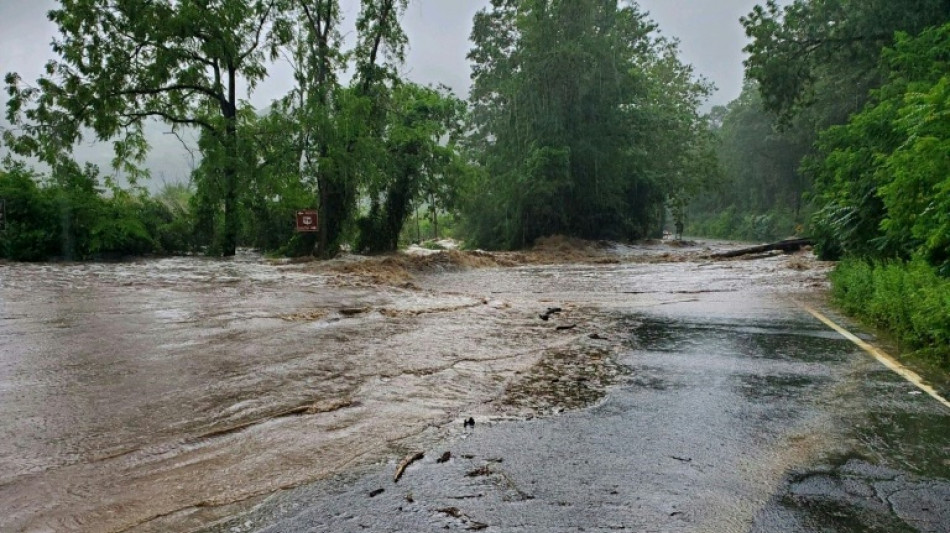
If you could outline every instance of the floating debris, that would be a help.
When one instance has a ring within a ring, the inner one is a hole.
[[[424,452],[416,452],[405,457],[399,464],[396,469],[394,476],[394,483],[397,483],[402,476],[407,467],[413,463],[424,458]]]

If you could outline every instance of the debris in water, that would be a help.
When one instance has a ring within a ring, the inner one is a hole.
[[[290,322],[301,322],[318,321],[327,317],[327,311],[323,310],[315,310],[308,312],[304,312],[286,315],[280,315],[280,319]]]
[[[397,483],[402,476],[406,468],[413,463],[424,458],[424,452],[416,452],[405,457],[399,464],[396,469],[394,476],[394,483]]]
[[[475,531],[486,529],[489,525],[472,520],[459,509],[456,507],[448,507],[446,508],[438,509],[437,512],[442,513],[465,523],[466,525],[466,530]]]
[[[370,498],[374,498],[379,495],[385,492],[385,489],[381,488],[379,488],[370,492],[369,495]]]
[[[548,308],[545,312],[539,315],[539,318],[544,321],[548,321],[552,315],[560,313],[563,311],[560,307],[551,307],[553,308]]]
[[[475,424],[475,421],[473,417],[469,418],[463,422],[463,427],[467,428],[469,427],[474,428]]]
[[[492,473],[490,468],[487,464],[478,468],[467,473],[465,477],[482,477],[490,475]]]
[[[306,414],[316,414],[329,413],[350,407],[354,405],[354,402],[349,398],[345,398],[343,399],[333,399],[315,402],[306,409]]]
[[[577,326],[577,324],[569,324],[571,325],[567,325],[557,326],[556,330],[559,331],[567,331],[575,329]]]
[[[461,510],[456,507],[448,507],[437,510],[439,512],[458,519],[462,519],[466,516],[461,512]]]
[[[714,259],[722,259],[739,257],[747,255],[760,254],[766,252],[779,251],[787,253],[797,251],[807,246],[810,246],[814,243],[809,239],[790,239],[774,243],[712,254],[710,257]]]
[[[437,463],[445,463],[449,461],[450,460],[452,455],[450,451],[447,451],[442,454],[440,458],[437,459]]]
[[[350,317],[358,315],[363,314],[369,311],[369,308],[363,307],[349,307],[347,308],[341,308],[339,311],[340,314],[346,317]]]

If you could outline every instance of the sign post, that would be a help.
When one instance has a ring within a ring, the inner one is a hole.
[[[319,232],[318,214],[316,210],[300,210],[296,212],[296,232],[308,233]]]

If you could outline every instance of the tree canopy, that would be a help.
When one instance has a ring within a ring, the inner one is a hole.
[[[822,205],[815,222],[828,253],[835,255],[845,253],[870,257],[910,257],[918,253],[950,274],[950,98],[950,70],[950,24],[924,31],[918,38],[901,33],[895,46],[885,51],[883,63],[889,81],[873,94],[868,106],[845,125],[832,128],[823,134],[818,145],[820,152],[808,163],[817,178],[818,201]]]
[[[394,251],[406,239],[409,216],[427,211],[436,235],[443,219],[462,218],[459,236],[474,246],[502,248],[528,246],[538,237],[558,233],[587,238],[633,239],[659,234],[668,215],[682,224],[690,201],[718,170],[714,137],[699,109],[712,87],[678,59],[677,41],[663,39],[635,3],[598,0],[497,0],[475,17],[472,36],[473,90],[467,103],[443,88],[423,87],[405,80],[399,71],[408,43],[399,21],[409,0],[361,0],[352,28],[344,28],[339,0],[65,0],[49,15],[61,32],[53,48],[57,56],[37,83],[29,86],[17,74],[7,74],[8,116],[14,125],[3,140],[16,154],[50,163],[56,176],[86,176],[98,196],[114,194],[101,186],[98,170],[76,167],[70,151],[85,137],[114,143],[114,169],[133,180],[148,177],[139,167],[148,148],[144,125],[153,119],[168,124],[174,132],[197,131],[200,160],[192,175],[186,212],[174,211],[174,226],[188,234],[180,241],[210,254],[233,255],[240,244],[283,253],[332,257],[347,244],[360,252]],[[277,56],[289,60],[295,75],[286,95],[260,111],[246,101]],[[293,211],[315,206],[320,214],[318,234],[294,234]]]
[[[11,97],[7,118],[24,132],[17,137],[7,134],[7,141],[18,153],[36,156],[51,164],[59,164],[71,151],[73,146],[90,130],[99,141],[114,141],[115,165],[133,176],[141,174],[135,164],[143,159],[148,146],[143,131],[143,121],[153,117],[177,127],[189,126],[202,128],[221,149],[221,197],[224,219],[221,247],[224,255],[233,255],[237,242],[237,198],[240,178],[236,164],[239,82],[250,90],[267,75],[265,65],[290,38],[285,0],[62,0],[60,8],[49,12],[49,18],[58,25],[60,36],[52,46],[59,58],[46,65],[46,75],[34,86],[24,86],[16,74],[8,74],[6,79]]]
[[[824,126],[842,123],[867,100],[869,90],[878,87],[884,79],[878,67],[881,50],[894,42],[895,33],[900,31],[915,35],[928,27],[939,25],[950,19],[950,0],[906,0],[899,2],[888,0],[796,0],[783,8],[773,0],[769,0],[763,5],[758,5],[742,21],[751,42],[745,49],[749,56],[746,62],[747,76],[759,82],[765,110],[775,113],[784,121],[791,119],[803,109],[815,105],[821,106]]]
[[[588,238],[636,238],[655,233],[660,228],[665,201],[670,194],[688,191],[704,170],[694,163],[701,160],[704,125],[696,109],[710,88],[677,59],[675,43],[653,36],[654,27],[634,5],[600,1],[527,0],[520,2],[498,0],[476,16],[473,34],[472,132],[469,142],[474,159],[482,169],[476,187],[481,193],[467,204],[467,218],[475,241],[486,246],[523,246],[546,234],[560,233]]]

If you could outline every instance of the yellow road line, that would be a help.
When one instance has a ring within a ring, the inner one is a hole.
[[[934,389],[925,383],[917,373],[905,367],[894,358],[881,350],[869,344],[843,328],[815,309],[801,302],[797,302],[800,306],[819,320],[867,352],[888,368],[913,384],[918,388],[931,396],[946,407],[950,408],[950,401],[944,398]]]

